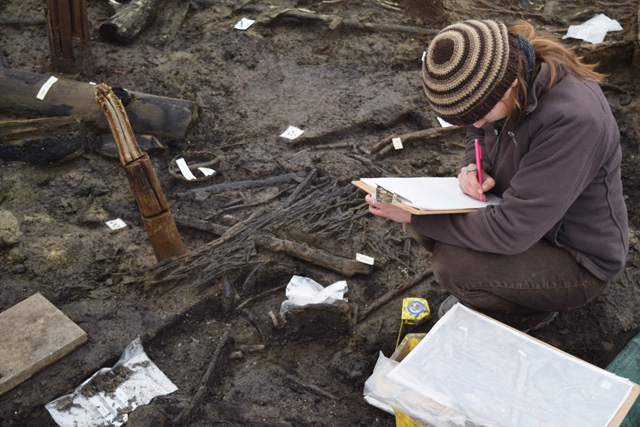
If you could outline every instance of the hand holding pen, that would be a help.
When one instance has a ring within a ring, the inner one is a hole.
[[[482,172],[482,158],[481,147],[478,140],[476,138],[475,143],[476,164],[472,163],[467,166],[462,168],[458,178],[459,186],[464,193],[476,199],[483,201],[487,200],[483,193],[494,187],[495,183],[493,179]]]

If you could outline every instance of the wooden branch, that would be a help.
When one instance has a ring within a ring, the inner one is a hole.
[[[298,196],[311,180],[315,174],[317,170],[316,169],[312,169],[309,173],[305,179],[287,199],[282,205],[280,209],[284,209],[285,208],[295,200]]]
[[[460,126],[450,126],[448,127],[430,128],[398,136],[399,135],[392,135],[375,144],[370,151],[370,153],[375,153],[381,150],[392,143],[393,138],[399,137],[404,142],[425,138],[431,138],[442,135],[459,131],[466,127]]]
[[[372,313],[388,302],[404,292],[410,289],[428,277],[430,277],[433,273],[432,269],[427,269],[419,275],[415,277],[413,281],[407,283],[387,293],[365,309],[366,310],[361,311],[358,317],[358,322],[362,322]]]
[[[182,193],[178,194],[179,195],[189,194],[202,191],[206,191],[214,193],[222,193],[228,191],[241,190],[261,187],[266,186],[275,186],[294,179],[302,178],[301,174],[297,172],[293,172],[260,180],[250,180],[229,182],[194,188],[187,190]]]
[[[357,274],[371,274],[373,267],[355,260],[334,255],[318,249],[310,247],[304,244],[283,239],[279,239],[268,235],[262,235],[255,241],[256,245],[263,247],[274,252],[283,252],[290,256],[303,260],[339,273],[344,276],[350,278]]]
[[[284,284],[286,285],[281,285],[271,289],[265,291],[257,295],[247,298],[239,304],[236,308],[236,309],[240,309],[246,305],[256,300],[259,300],[274,293],[284,290],[286,288],[288,284]]]
[[[294,377],[290,375],[285,375],[284,380],[290,384],[295,386],[295,388],[298,388],[316,395],[322,397],[334,400],[338,398],[337,397],[326,391],[317,386],[311,384],[305,383],[299,379]]]
[[[243,308],[242,311],[250,322],[256,329],[258,332],[260,336],[260,340],[261,344],[266,342],[266,338],[261,326],[258,320],[254,314],[247,308]]]
[[[352,148],[355,144],[351,142],[338,142],[340,143],[320,144],[314,145],[301,150],[291,155],[289,158],[292,158],[298,155],[308,151],[315,150],[322,150],[340,148]]]
[[[194,229],[208,232],[219,236],[224,234],[228,229],[228,227],[212,222],[186,216],[177,214],[173,214],[174,219],[177,226],[182,227],[186,227]]]
[[[239,9],[247,11],[263,14],[264,18],[255,20],[258,23],[271,21],[279,17],[284,17],[302,20],[320,22],[328,24],[331,29],[341,26],[362,30],[377,31],[402,32],[406,33],[432,35],[438,34],[439,30],[426,28],[393,24],[368,23],[355,20],[349,20],[337,15],[325,15],[316,13],[306,9],[283,9],[277,10],[272,7],[267,7],[256,5],[247,5]]]
[[[196,392],[190,402],[188,406],[183,409],[176,418],[173,425],[186,425],[187,420],[197,411],[202,403],[207,392],[211,384],[213,375],[220,360],[222,354],[228,344],[231,325],[227,324],[220,340],[214,352],[213,356]]]

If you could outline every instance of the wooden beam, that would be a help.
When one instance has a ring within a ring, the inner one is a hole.
[[[42,99],[36,97],[50,76],[0,67],[0,109],[15,114],[23,113],[28,116],[36,114],[47,116],[70,116],[93,123],[101,130],[110,130],[107,122],[95,99],[93,88],[89,83],[60,79],[53,84]],[[151,95],[129,90],[130,100],[125,107],[130,123],[135,133],[152,135],[174,139],[183,139],[197,119],[197,106],[195,102]]]

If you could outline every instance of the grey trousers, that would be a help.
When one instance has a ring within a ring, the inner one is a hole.
[[[432,266],[435,278],[443,288],[456,297],[463,303],[497,320],[520,329],[533,327],[550,316],[551,313],[581,306],[595,299],[607,285],[578,264],[568,252],[549,243],[545,240],[540,241],[524,252],[516,255],[505,255],[476,251],[439,242],[425,237],[408,227],[412,237],[429,250],[432,254]]]

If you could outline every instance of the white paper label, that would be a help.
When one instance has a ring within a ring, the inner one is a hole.
[[[441,118],[439,117],[437,117],[438,122],[440,123],[441,127],[446,127],[453,126],[453,125],[447,122]]]
[[[176,160],[176,163],[180,170],[183,176],[188,180],[196,180],[197,178],[193,174],[187,165],[186,162],[184,158],[180,158]]]
[[[37,98],[43,101],[47,93],[53,84],[59,80],[56,77],[52,76],[42,85],[37,95]]]
[[[298,138],[304,131],[298,128],[293,126],[290,126],[279,136],[285,138],[292,140]]]
[[[403,149],[401,138],[397,137],[393,138],[392,137],[392,142],[395,149],[398,150]]]
[[[198,167],[198,170],[202,172],[204,176],[208,176],[213,175],[216,171],[213,169],[208,168],[204,167]]]
[[[110,229],[114,230],[123,228],[127,226],[125,222],[122,219],[118,218],[114,220],[107,221],[106,224]]]
[[[246,18],[242,18],[241,20],[237,22],[234,28],[240,30],[245,30],[249,28],[255,21],[255,20],[250,19]]]
[[[356,256],[356,260],[363,263],[370,265],[374,265],[374,258],[369,256],[364,255],[359,253],[357,253]]]

